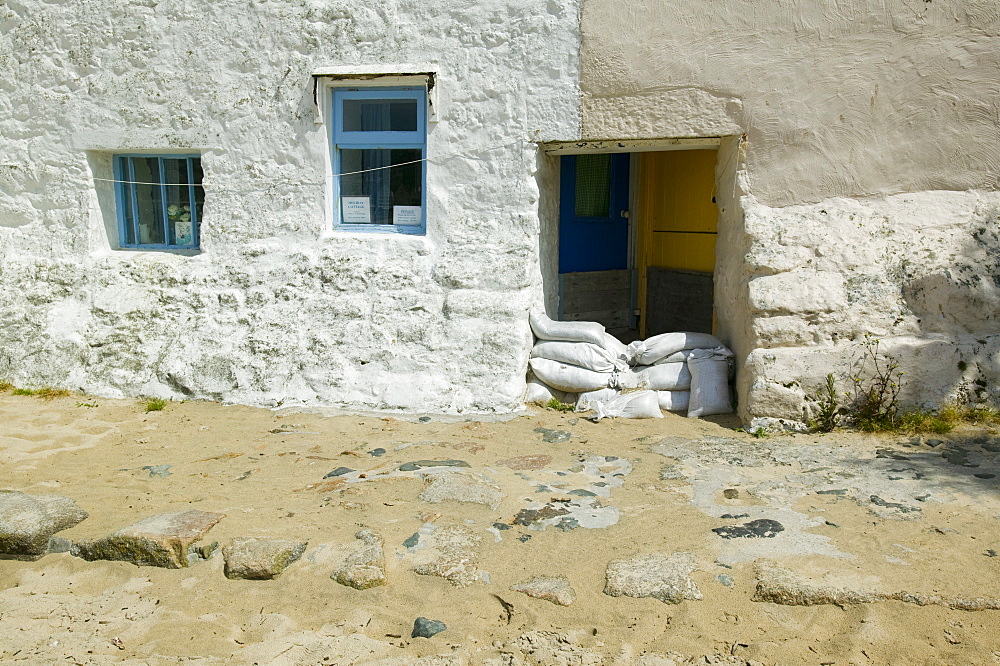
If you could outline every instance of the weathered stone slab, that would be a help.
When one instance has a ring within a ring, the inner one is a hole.
[[[416,471],[424,468],[447,467],[470,467],[469,463],[465,461],[454,459],[448,459],[444,460],[421,460],[406,462],[399,466],[399,471]]]
[[[609,563],[606,573],[606,586],[603,592],[610,596],[651,597],[669,604],[678,604],[685,600],[700,600],[703,596],[689,576],[690,572],[698,567],[695,558],[691,553],[680,552],[667,555],[657,553],[637,555],[631,558],[616,560]]]
[[[72,554],[87,560],[110,560],[131,562],[141,566],[157,566],[167,568],[180,568],[188,566],[189,556],[192,546],[223,518],[224,514],[193,510],[184,512],[155,515],[98,540],[77,542],[72,549]]]
[[[450,526],[437,529],[428,536],[428,548],[420,553],[424,560],[414,567],[414,572],[421,575],[438,576],[444,578],[457,587],[464,587],[482,579],[482,573],[477,567],[479,555],[476,549],[481,542],[481,538],[474,532],[463,526]]]
[[[88,517],[88,513],[76,505],[73,499],[55,495],[31,495],[16,491],[0,491],[0,559],[36,560],[48,552],[50,538],[57,532],[74,526]]]
[[[940,605],[956,610],[974,611],[987,610],[1000,610],[1000,599],[987,597],[946,596],[906,590],[885,590],[877,578],[850,571],[842,573],[828,573],[816,579],[779,566],[769,561],[761,561],[756,568],[757,583],[753,601],[793,606],[870,604],[888,600],[892,600],[919,605]]]
[[[484,504],[493,509],[498,507],[503,498],[503,494],[498,487],[475,477],[469,474],[457,472],[449,472],[435,476],[431,483],[420,495],[421,500],[432,503],[439,503],[447,501],[453,501]]]
[[[542,469],[552,462],[552,456],[545,454],[531,454],[511,458],[503,460],[497,462],[498,465],[502,465],[515,470],[537,470]]]
[[[275,578],[291,564],[300,558],[308,543],[288,540],[267,538],[238,537],[222,550],[225,561],[224,572],[227,578],[236,579],[266,580]]]
[[[333,572],[331,578],[341,584],[360,590],[385,585],[386,579],[384,558],[383,539],[373,531],[367,528],[361,530],[355,534],[355,538],[362,542],[359,547],[348,556],[342,566]]]
[[[564,606],[570,605],[576,598],[576,594],[567,578],[561,576],[555,577],[537,576],[523,583],[511,586],[511,590],[523,593],[531,597],[540,599]]]

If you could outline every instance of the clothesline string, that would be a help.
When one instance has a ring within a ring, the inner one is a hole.
[[[328,179],[337,178],[382,170],[424,162],[430,161],[433,159],[441,159],[463,154],[461,153],[451,153],[433,158],[427,157],[415,160],[355,171],[332,174],[326,177]],[[200,183],[173,183],[145,182],[113,179],[99,178],[94,177],[94,181],[139,185],[194,187],[205,187]],[[515,144],[506,144],[485,149],[483,150],[496,150],[508,147]],[[286,183],[290,181],[269,181],[273,183]],[[313,181],[308,183],[316,185],[321,183]]]

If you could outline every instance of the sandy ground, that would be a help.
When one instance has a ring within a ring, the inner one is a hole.
[[[185,569],[169,570],[117,562],[88,562],[62,552],[32,562],[0,561],[0,662],[9,663],[512,664],[660,664],[680,663],[883,664],[1000,664],[1000,610],[951,610],[947,600],[1000,597],[1000,504],[993,433],[969,431],[942,437],[943,442],[841,434],[749,437],[732,416],[699,421],[668,414],[661,420],[590,422],[578,415],[537,409],[506,421],[400,418],[284,412],[198,402],[168,404],[163,412],[144,413],[143,403],[76,396],[49,401],[0,393],[0,488],[72,497],[91,517],[58,536],[93,540],[155,513],[202,509],[227,516],[205,538],[224,545],[237,536],[267,536],[309,541],[305,556],[273,581],[228,580],[221,553]],[[691,553],[698,566],[689,576],[703,598],[674,603],[604,594],[607,563],[642,553]],[[791,606],[753,600],[764,560],[833,586],[906,593],[945,601],[926,605],[896,601]],[[412,571],[423,551],[403,541],[454,526],[480,540],[466,563],[475,580],[463,586]],[[398,472],[408,461],[450,459],[469,463],[461,471],[502,491],[500,505],[420,499],[435,474]],[[388,585],[359,592],[330,579],[361,526],[384,537]],[[509,589],[536,575],[566,576],[578,597],[566,607]],[[758,518],[774,519],[784,530],[772,538],[724,538],[711,530]],[[580,509],[574,522],[524,524],[525,508],[572,506]],[[416,616],[444,621],[448,629],[429,639],[409,637]],[[546,443],[537,427],[565,431],[570,439]],[[355,470],[344,477],[323,478],[339,466]],[[143,468],[170,464],[164,476]]]

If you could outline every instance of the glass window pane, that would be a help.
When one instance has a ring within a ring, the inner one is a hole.
[[[133,245],[136,243],[134,223],[133,206],[133,196],[132,198],[133,186],[128,182],[123,182],[118,184],[118,192],[121,199],[121,207],[123,219],[124,236],[123,245]],[[120,180],[125,181],[130,181],[129,158],[118,158],[118,163],[120,176]]]
[[[193,244],[193,218],[191,206],[189,185],[192,176],[188,171],[188,162],[186,158],[177,159],[165,158],[163,162],[164,166],[165,190],[167,201],[167,210],[169,237],[169,244],[176,245],[188,246]]]
[[[342,198],[341,221],[345,224],[397,224],[418,225],[422,223],[422,211],[413,209],[422,206],[422,149],[345,149],[340,151],[340,172],[348,174],[340,177],[340,193]],[[347,212],[343,206],[347,197],[351,198],[351,211]]]
[[[199,229],[203,216],[204,194],[204,189],[202,185],[203,179],[203,172],[200,159],[191,159],[193,167],[193,178],[192,183],[195,183],[194,192],[196,212],[195,222]]]
[[[608,217],[610,208],[611,154],[577,155],[576,162],[575,217]]]
[[[417,130],[417,99],[343,99],[343,131],[350,132],[391,131],[412,132]]]
[[[139,244],[165,244],[164,226],[162,205],[159,168],[158,159],[154,158],[131,158],[134,168],[134,176],[133,193],[135,197],[138,211]]]

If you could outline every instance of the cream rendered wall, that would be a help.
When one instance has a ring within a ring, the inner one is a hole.
[[[109,2],[16,0],[0,5],[0,375],[21,385],[54,385],[102,395],[209,398],[255,405],[310,404],[372,409],[459,412],[508,411],[520,407],[530,336],[526,313],[541,297],[539,186],[550,186],[533,141],[574,139],[579,135],[578,61],[579,19],[576,0],[485,2],[445,0],[379,0],[365,4],[338,0],[150,0]],[[407,63],[437,71],[438,116],[428,133],[427,233],[425,237],[337,233],[329,229],[327,130],[314,102],[312,71],[330,66],[390,66]],[[206,200],[199,253],[116,251],[113,192],[99,178],[108,177],[114,151],[200,151],[204,163]]]
[[[718,178],[720,214],[716,298],[720,327],[741,361],[738,383],[741,415],[803,418],[804,397],[818,387],[827,371],[845,378],[865,331],[881,335],[909,373],[906,402],[935,405],[947,400],[1000,401],[1000,361],[995,313],[1000,305],[1000,194],[1000,6],[993,0],[962,2],[884,0],[879,2],[791,0],[766,4],[752,0],[604,1],[585,1],[581,21],[582,134],[591,140],[730,135],[720,149]]]

